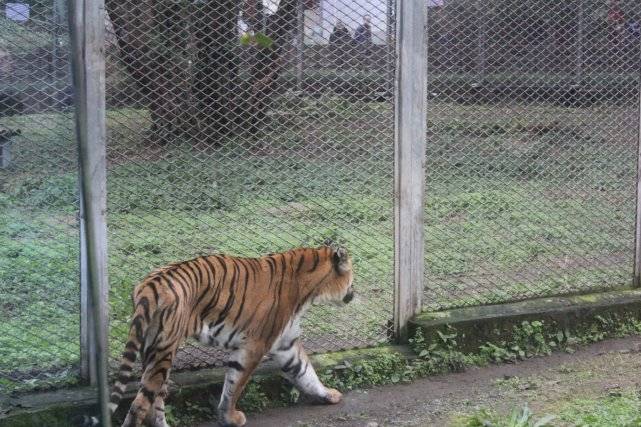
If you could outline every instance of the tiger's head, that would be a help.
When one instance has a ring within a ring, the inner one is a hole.
[[[315,304],[325,302],[334,303],[338,305],[343,305],[349,303],[354,298],[353,281],[353,273],[352,262],[345,248],[325,246],[318,249],[319,259],[317,267],[307,279],[309,286],[313,286],[313,294],[311,302]]]

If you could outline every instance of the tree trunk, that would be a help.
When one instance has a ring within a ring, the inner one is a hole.
[[[190,122],[184,113],[189,110],[187,103],[189,90],[189,58],[186,53],[189,37],[186,30],[187,6],[182,2],[177,3],[170,0],[140,0],[136,3],[125,3],[119,0],[106,0],[106,6],[111,18],[121,53],[121,58],[139,88],[135,96],[142,96],[150,111],[154,141],[165,143],[183,135],[189,127]]]
[[[239,104],[233,100],[238,90],[238,68],[235,59],[234,49],[238,44],[237,22],[239,11],[236,0],[211,0],[205,3],[195,6],[195,12],[192,16],[194,20],[194,37],[197,54],[193,90],[197,105],[196,112],[201,135],[208,140],[217,140],[219,136],[232,132],[235,128],[234,123],[239,113]]]
[[[106,8],[111,18],[123,61],[140,88],[134,95],[148,106],[153,123],[152,134],[154,141],[167,142],[188,136],[201,140],[217,141],[221,135],[240,129],[248,129],[248,119],[253,132],[265,120],[268,101],[276,88],[276,83],[284,64],[283,58],[288,38],[295,27],[297,0],[281,0],[279,10],[267,19],[267,25],[264,31],[274,42],[271,49],[256,48],[250,69],[250,89],[243,94],[240,90],[238,65],[233,51],[238,47],[237,23],[240,7],[238,0],[208,0],[196,2],[165,0],[139,0],[135,4],[118,0],[106,0]]]
[[[281,0],[277,13],[266,18],[266,25],[263,32],[274,41],[271,49],[255,48],[251,70],[251,85],[249,105],[249,111],[251,118],[248,128],[254,133],[258,132],[258,127],[265,124],[271,96],[277,88],[277,83],[285,63],[285,55],[288,41],[296,27],[297,7],[298,0]]]

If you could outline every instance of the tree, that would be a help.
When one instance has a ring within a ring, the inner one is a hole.
[[[112,22],[120,50],[120,56],[130,74],[138,83],[139,93],[150,111],[153,124],[152,133],[161,143],[188,136],[216,141],[220,135],[260,124],[283,67],[283,57],[289,37],[296,24],[296,0],[281,0],[277,12],[271,16],[260,17],[259,0],[246,0],[243,4],[236,0],[139,0],[135,2],[124,2],[120,0],[106,0],[106,7]],[[241,15],[255,28],[259,29],[271,42],[267,45],[248,47],[252,57],[248,79],[242,79],[237,57],[239,46],[238,20]]]

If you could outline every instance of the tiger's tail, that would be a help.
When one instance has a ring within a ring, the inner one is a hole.
[[[115,412],[126,390],[126,386],[132,378],[133,368],[138,353],[144,352],[143,346],[152,317],[149,312],[149,299],[143,295],[137,301],[130,327],[127,343],[121,357],[121,363],[119,369],[118,376],[111,390],[109,408],[112,414]]]
[[[117,379],[112,387],[110,395],[109,410],[112,415],[116,411],[125,391],[127,383],[131,380],[133,370],[133,366],[137,358],[137,354],[141,351],[150,321],[148,300],[145,296],[139,299],[136,305],[133,319],[131,323],[128,339],[121,357],[121,362]],[[101,424],[98,416],[91,416],[85,415],[76,418],[73,424],[82,427],[97,427]]]

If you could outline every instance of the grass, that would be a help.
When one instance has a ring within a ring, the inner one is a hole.
[[[52,35],[46,31],[26,27],[6,18],[3,15],[0,19],[0,50],[12,54],[17,55],[24,54],[25,51],[38,49],[51,46],[52,40]]]
[[[573,400],[561,408],[559,416],[560,420],[579,426],[607,426],[614,425],[624,427],[631,427],[641,425],[641,401],[637,391],[633,390],[624,390],[626,391],[610,393],[610,395],[597,398],[580,398]]]
[[[621,392],[615,392],[608,396],[589,398],[581,397],[564,402],[557,408],[558,412],[540,417],[536,416],[527,406],[514,408],[509,414],[502,414],[492,410],[482,409],[472,414],[460,417],[452,422],[452,427],[543,427],[550,426],[605,427],[615,426],[622,427],[633,427],[641,424],[641,401],[637,391],[631,390],[625,390]]]
[[[348,246],[355,260],[360,298],[346,310],[316,307],[306,320],[305,332],[315,350],[354,345],[369,345],[386,340],[392,307],[393,245],[393,137],[391,105],[378,103],[351,102],[329,97],[289,104],[273,111],[274,123],[256,140],[232,137],[216,148],[188,141],[164,147],[143,138],[151,122],[143,110],[123,109],[109,111],[108,188],[109,263],[113,355],[120,352],[130,313],[130,290],[149,270],[165,263],[216,251],[252,257],[301,245],[318,245],[327,237]],[[472,107],[433,102],[430,112],[426,212],[426,307],[437,308],[486,303],[627,285],[631,274],[634,213],[635,139],[619,126],[635,112],[623,109],[596,107],[581,110],[537,105],[528,107],[527,116],[517,107],[494,106]],[[70,114],[42,114],[2,118],[0,124],[23,131],[14,145],[15,163],[0,173],[0,376],[8,389],[21,388],[34,369],[49,371],[78,365],[78,248],[76,156]]]
[[[463,418],[454,424],[458,427],[551,427],[554,416],[549,415],[542,418],[536,418],[527,405],[522,408],[516,408],[508,415],[499,415],[492,411],[488,410],[481,410],[474,414]]]

